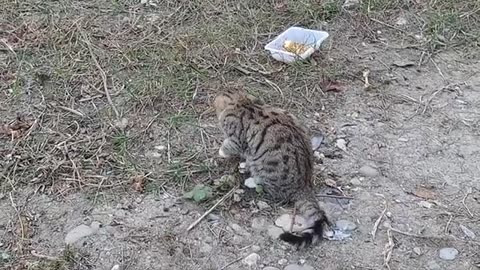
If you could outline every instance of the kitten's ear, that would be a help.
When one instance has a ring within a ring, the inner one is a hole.
[[[254,104],[261,105],[265,105],[264,101],[259,98],[256,97],[250,94],[248,94],[246,95],[248,99],[252,101]]]

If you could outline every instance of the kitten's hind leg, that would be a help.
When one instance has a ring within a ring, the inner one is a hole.
[[[240,154],[240,150],[239,143],[234,140],[230,138],[228,138],[223,141],[222,145],[219,149],[219,156],[225,158],[233,157],[235,156],[239,156]]]

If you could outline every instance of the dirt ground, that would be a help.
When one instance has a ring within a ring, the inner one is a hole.
[[[474,1],[366,0],[349,8],[342,7],[344,1],[186,1],[78,1],[0,0],[0,241],[0,269],[288,269],[480,269],[480,2]],[[272,237],[268,230],[283,210],[274,205],[260,209],[262,196],[249,192],[227,199],[187,234],[186,229],[230,189],[215,189],[215,181],[234,172],[236,164],[217,157],[221,136],[212,114],[207,111],[214,95],[229,86],[240,87],[297,115],[312,131],[325,139],[316,154],[315,182],[320,201],[333,221],[348,220],[357,225],[350,238],[339,241],[325,241],[300,252]],[[328,31],[330,36],[319,51],[305,62],[288,65],[274,61],[262,47],[292,24]],[[195,203],[182,197],[198,183],[214,188],[207,202]],[[75,227],[99,223],[94,232],[67,246],[65,240]],[[439,257],[439,251],[446,247],[459,251],[452,261]],[[247,265],[243,259],[253,253],[259,254],[255,265]],[[332,194],[348,198],[332,198]]]

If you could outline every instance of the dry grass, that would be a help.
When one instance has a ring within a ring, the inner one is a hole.
[[[379,31],[403,47],[413,46],[430,54],[452,46],[467,45],[461,48],[478,48],[480,3],[474,0],[462,1],[365,0],[359,11],[344,11],[338,1],[213,1],[150,1],[147,6],[135,1],[26,1],[0,0],[0,114],[3,124],[11,123],[19,115],[35,124],[19,138],[0,137],[0,193],[7,193],[27,186],[59,196],[78,191],[98,193],[108,188],[130,193],[130,178],[149,173],[147,191],[152,192],[167,187],[183,189],[199,182],[209,183],[226,170],[216,158],[219,137],[210,114],[201,117],[215,93],[230,85],[241,86],[273,103],[303,114],[312,114],[320,108],[334,106],[338,96],[321,92],[322,80],[361,80],[362,66],[352,66],[337,44],[347,44],[350,36],[362,36],[371,41],[384,43]],[[287,66],[274,62],[262,48],[273,37],[292,24],[325,29],[333,35],[324,49],[308,62]],[[408,24],[404,26],[395,24],[400,13],[407,18]],[[164,146],[165,150],[155,150],[155,146]],[[127,123],[118,123],[121,118],[127,119]],[[105,82],[100,74],[105,71]],[[111,104],[105,93],[111,95]]]

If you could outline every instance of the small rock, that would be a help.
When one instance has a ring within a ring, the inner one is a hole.
[[[405,17],[401,16],[399,17],[398,17],[395,23],[395,24],[400,26],[408,24],[407,23],[407,19]]]
[[[262,269],[264,270],[279,270],[281,269],[274,267],[268,266],[264,268]]]
[[[243,232],[243,230],[241,226],[237,224],[234,223],[229,226],[236,232],[242,234]]]
[[[284,258],[283,258],[279,260],[278,263],[280,265],[284,265],[288,263],[288,260]]]
[[[252,252],[259,252],[261,249],[261,247],[257,245],[252,245],[251,248]]]
[[[212,246],[208,244],[204,244],[200,249],[201,254],[202,253],[206,253],[204,254],[210,253],[213,249],[213,247]]]
[[[417,255],[421,255],[422,253],[420,248],[419,247],[415,247],[414,249],[413,247],[413,252]]]
[[[441,268],[440,266],[436,261],[432,260],[427,263],[427,268],[430,270],[440,270]]]
[[[353,178],[350,180],[350,184],[358,186],[359,185],[361,185],[361,180],[360,182],[359,178],[355,178],[357,177]]]
[[[275,221],[275,225],[282,228],[285,231],[290,231],[291,226],[292,222],[292,216],[289,214],[283,214]],[[292,230],[294,232],[300,232],[308,228],[306,227],[307,222],[306,221],[302,216],[296,215],[295,218]]]
[[[428,208],[430,209],[433,205],[433,204],[427,201],[421,201],[417,204],[420,206],[425,207],[423,208]]]
[[[166,146],[162,145],[157,145],[159,146],[155,146],[154,148],[159,151],[161,152],[162,151],[166,150]]]
[[[312,150],[315,151],[319,148],[320,148],[321,145],[324,139],[325,138],[321,135],[316,135],[311,138],[311,140]]]
[[[72,244],[82,238],[93,234],[97,232],[101,225],[99,222],[93,221],[90,227],[84,224],[78,226],[68,232],[64,240],[66,244]]]
[[[335,226],[339,229],[343,231],[352,231],[356,229],[357,227],[358,226],[354,223],[350,221],[346,220],[338,220],[335,222]]]
[[[465,226],[463,225],[459,225],[464,234],[468,237],[472,239],[475,239],[476,237],[475,233],[471,230]]]
[[[120,119],[115,121],[115,126],[119,129],[123,131],[124,130],[125,130],[128,125],[128,119],[126,118],[122,118]]]
[[[347,150],[347,142],[343,139],[338,139],[336,142],[336,147],[337,147],[343,151],[345,152],[349,152]]]
[[[252,222],[251,227],[256,230],[260,231],[264,230],[267,224],[267,221],[263,218],[255,218],[251,220],[253,221]]]
[[[269,209],[271,208],[269,204],[263,201],[258,201],[257,204],[257,206],[260,210]]]
[[[375,177],[379,175],[379,174],[378,170],[370,166],[366,165],[364,165],[359,169],[359,173],[364,176],[369,177]]]
[[[285,270],[315,270],[312,266],[308,265],[306,265],[306,264],[302,266],[303,265],[293,264],[289,264],[291,265],[287,265],[284,269]]]
[[[283,229],[278,227],[274,225],[270,225],[267,231],[267,234],[273,239],[278,239],[280,235],[284,232]]]
[[[118,265],[114,265],[111,269],[112,270],[120,270],[120,265],[116,264]]]
[[[220,216],[219,216],[215,214],[210,214],[207,216],[207,220],[210,222],[216,222],[220,220]]]
[[[351,10],[359,8],[361,4],[361,0],[346,0],[342,6],[343,8],[347,10]]]
[[[450,261],[455,259],[458,254],[459,253],[457,249],[448,247],[447,248],[443,248],[439,250],[439,257],[444,260]]]
[[[260,261],[260,257],[257,253],[253,253],[244,258],[243,263],[249,266],[255,266],[257,263],[259,259]]]
[[[244,182],[244,185],[248,187],[249,188],[255,188],[257,187],[257,183],[255,183],[255,179],[252,177],[247,178]]]

